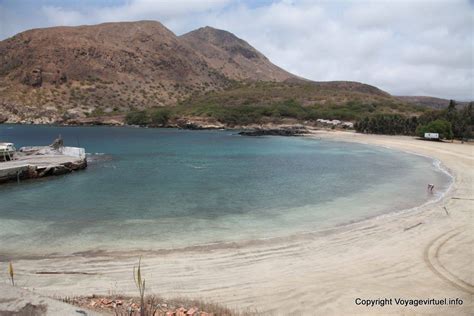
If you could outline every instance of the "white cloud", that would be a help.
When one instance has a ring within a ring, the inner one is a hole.
[[[349,80],[360,81],[375,85],[393,94],[405,94],[414,95],[420,93],[442,97],[465,99],[474,99],[473,74],[473,7],[466,1],[353,1],[347,4],[311,1],[290,3],[281,2],[270,6],[256,9],[243,8],[236,12],[225,12],[214,20],[215,25],[234,32],[258,48],[274,62],[299,75],[315,80]]]
[[[42,9],[48,21],[55,25],[72,25],[119,21],[130,21],[150,19],[159,20],[172,18],[173,19],[179,18],[185,16],[222,8],[230,0],[183,0],[179,1],[167,0],[133,0],[121,5],[78,9],[69,9],[56,6],[43,6]]]
[[[421,94],[460,99],[474,99],[473,46],[474,9],[469,0],[438,0],[434,1],[420,0],[402,0],[398,1],[378,0],[349,1],[283,0],[251,6],[243,0],[238,1],[222,0],[131,0],[119,5],[77,8],[54,6],[44,6],[33,20],[19,17],[17,12],[16,18],[1,23],[6,25],[6,35],[19,29],[34,26],[93,24],[102,22],[150,19],[158,20],[176,33],[181,34],[201,26],[208,25],[227,30],[246,40],[278,65],[301,76],[314,80],[355,80],[375,85],[393,94]]]
[[[150,19],[162,19],[177,18],[189,15],[190,14],[196,14],[221,8],[230,0],[187,0],[183,1],[165,0],[156,1],[154,0],[134,0],[122,6],[105,7],[99,10],[96,14],[96,18],[105,21],[116,21]]]
[[[47,19],[51,22],[52,25],[72,25],[83,24],[85,20],[85,16],[77,11],[69,10],[54,6],[43,6],[42,10]]]

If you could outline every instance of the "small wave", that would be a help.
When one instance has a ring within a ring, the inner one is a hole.
[[[189,164],[186,164],[186,166],[194,169],[206,169],[206,166],[201,166]]]
[[[103,153],[87,153],[86,156],[87,156],[88,162],[93,162],[91,163],[98,162],[109,161],[113,160],[113,157],[114,156]]]

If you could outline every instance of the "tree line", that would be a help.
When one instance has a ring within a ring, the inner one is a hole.
[[[367,116],[357,121],[354,126],[357,131],[363,133],[398,135],[414,135],[422,137],[426,133],[439,133],[441,138],[448,139],[469,139],[473,138],[474,124],[473,101],[463,108],[458,109],[455,101],[451,100],[448,107],[443,110],[434,110],[421,114],[423,115],[409,117],[399,114],[376,114],[371,116]]]

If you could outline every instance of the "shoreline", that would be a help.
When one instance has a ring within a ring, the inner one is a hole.
[[[426,144],[408,137],[371,135],[326,131],[314,133],[311,137],[321,136],[329,139],[362,142],[367,140],[369,145],[384,145],[391,140],[393,150],[414,149],[418,151],[406,151],[441,161],[455,177],[450,188],[439,201],[420,206],[418,211],[397,211],[349,225],[354,227],[325,236],[314,234],[304,239],[283,238],[280,242],[270,245],[250,245],[228,249],[206,249],[177,253],[161,254],[144,258],[145,272],[159,277],[159,282],[151,283],[151,291],[172,296],[176,295],[207,298],[233,307],[250,308],[271,313],[283,309],[289,313],[310,313],[338,314],[348,311],[363,313],[400,312],[406,313],[423,312],[445,313],[452,312],[467,314],[472,306],[472,294],[458,288],[433,272],[433,264],[428,264],[433,257],[429,248],[441,237],[455,229],[457,234],[443,243],[436,253],[438,260],[448,269],[434,271],[447,271],[471,285],[473,280],[465,280],[473,271],[466,267],[466,263],[472,262],[472,255],[462,247],[472,247],[472,237],[461,228],[470,224],[469,202],[450,199],[459,193],[472,198],[472,186],[465,185],[473,182],[472,170],[461,167],[473,165],[472,146],[467,144],[435,143]],[[133,281],[119,277],[126,271],[130,271],[136,260],[127,258],[117,263],[105,256],[84,257],[77,253],[76,258],[44,258],[40,260],[20,260],[17,265],[20,276],[29,277],[28,285],[50,295],[87,294],[109,291],[114,281],[120,285],[120,290],[130,294],[134,292]],[[375,298],[395,294],[406,297],[420,298],[446,295],[464,298],[465,305],[455,307],[417,308],[388,307],[381,309],[356,306],[353,301],[356,297]],[[37,269],[48,270],[66,270],[98,273],[93,281],[85,275],[36,275]],[[456,258],[441,251],[447,247],[452,250],[456,248]],[[449,218],[444,214],[443,207],[449,207]],[[452,157],[461,158],[457,164]],[[448,280],[454,279],[448,274]],[[466,170],[463,175],[459,170]]]

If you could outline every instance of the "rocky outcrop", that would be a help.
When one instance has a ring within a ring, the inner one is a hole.
[[[268,129],[261,129],[247,130],[239,132],[239,135],[246,136],[301,136],[309,133],[307,129],[303,127],[297,126],[293,126],[295,127],[272,128]]]
[[[62,124],[69,125],[78,125],[82,126],[82,125],[86,126],[95,125],[121,126],[125,125],[125,115],[113,115],[109,116],[92,117],[80,118],[74,118],[65,120],[61,122]]]
[[[43,81],[42,74],[42,69],[38,67],[36,68],[34,68],[26,74],[23,80],[24,85],[28,85],[34,87],[39,87],[41,86]]]
[[[227,127],[225,125],[215,120],[211,120],[204,118],[195,117],[193,118],[182,118],[178,119],[174,122],[169,123],[166,127],[171,127],[171,128],[175,127],[183,129],[196,130],[220,129]]]

